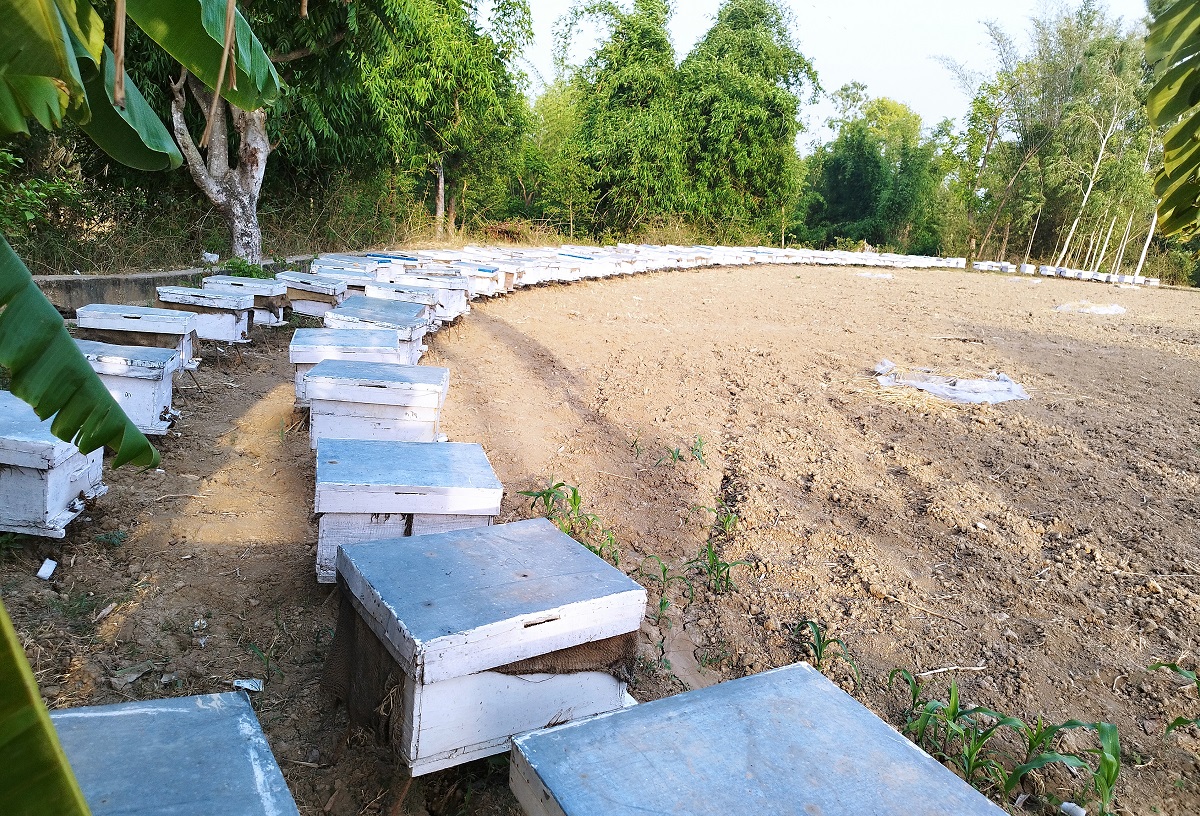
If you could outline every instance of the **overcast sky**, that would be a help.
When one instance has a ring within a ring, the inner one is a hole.
[[[1044,0],[926,0],[903,2],[892,0],[786,0],[796,18],[796,31],[804,53],[812,60],[827,92],[855,80],[865,83],[871,96],[887,96],[910,105],[929,126],[946,117],[958,118],[966,111],[967,99],[936,58],[944,55],[975,70],[986,71],[992,66],[983,21],[994,20],[1015,36],[1027,31],[1029,18],[1046,6]],[[552,48],[555,23],[572,4],[558,0],[531,0],[536,39],[526,56],[534,69],[548,81],[553,78]],[[671,27],[677,58],[681,60],[711,24],[721,0],[675,0],[675,13]],[[1108,0],[1109,12],[1133,26],[1145,16],[1145,0]],[[826,104],[805,111],[811,130],[818,130],[832,109]],[[583,36],[575,58],[580,59],[595,41]]]

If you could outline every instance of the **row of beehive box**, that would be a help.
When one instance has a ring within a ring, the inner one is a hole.
[[[384,734],[416,775],[506,751],[511,737],[561,719],[571,719],[625,707],[646,594],[642,588],[544,520],[496,525],[504,490],[480,444],[444,441],[439,418],[449,387],[448,369],[407,364],[392,333],[375,329],[298,329],[291,342],[297,404],[310,406],[310,441],[317,454],[314,505],[319,527],[316,566],[318,582],[339,582],[343,598],[333,654],[326,671],[327,685],[346,701],[353,722]],[[398,678],[395,689],[384,688],[381,677]]]

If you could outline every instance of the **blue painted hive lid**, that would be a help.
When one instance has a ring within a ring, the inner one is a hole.
[[[336,566],[367,622],[410,676],[427,683],[479,672],[519,660],[635,631],[640,625],[645,609],[646,591],[621,572],[543,519],[532,520],[402,539],[341,545]]]
[[[390,492],[394,488],[442,488],[478,488],[502,490],[503,486],[497,477],[482,447],[478,444],[446,442],[442,443],[406,442],[387,440],[343,440],[322,438],[318,440],[316,478],[318,498],[323,488],[341,487],[362,492],[375,488]]]
[[[314,366],[305,376],[311,385],[315,380],[323,380],[333,387],[352,385],[370,386],[385,389],[399,389],[441,393],[448,388],[449,369],[439,367],[353,361],[349,360],[327,359]]]
[[[79,452],[75,445],[57,438],[50,431],[53,418],[42,421],[27,403],[7,391],[0,391],[0,464],[45,469],[58,465]]]
[[[392,329],[346,329],[324,328],[302,328],[296,330],[290,343],[290,362],[295,363],[314,363],[342,353],[349,355],[359,352],[395,352],[398,361],[400,350],[400,333]]]
[[[569,816],[631,816],[648,813],[677,813],[692,816],[724,816],[735,813],[858,814],[884,816],[1000,816],[1004,812],[807,664],[797,664],[514,738],[514,772],[534,777],[558,806],[537,812],[561,812]],[[519,798],[527,789],[516,783]]]
[[[120,345],[79,339],[75,339],[76,345],[97,373],[131,377],[138,379],[161,379],[182,367],[182,360],[177,348],[169,348]]]
[[[298,816],[298,811],[245,693],[228,693],[62,710],[49,715],[93,816]]]

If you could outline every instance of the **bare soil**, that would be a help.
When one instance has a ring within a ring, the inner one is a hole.
[[[897,271],[891,280],[862,278],[849,269],[769,267],[670,273],[528,290],[485,304],[434,337],[426,361],[453,371],[443,427],[453,440],[482,442],[507,489],[503,520],[530,516],[529,500],[517,494],[558,479],[580,487],[586,508],[617,534],[621,567],[647,585],[651,595],[635,697],[650,699],[808,658],[799,622],[814,619],[846,643],[862,673],[858,688],[845,662],[826,657],[827,673],[885,719],[900,725],[904,696],[886,685],[893,666],[928,673],[935,692],[956,678],[968,702],[1019,716],[1111,721],[1120,727],[1124,756],[1118,800],[1123,813],[1200,813],[1200,731],[1163,732],[1175,716],[1200,716],[1200,702],[1174,676],[1144,670],[1156,660],[1195,665],[1200,621],[1200,501],[1200,292],[1117,289],[1088,283],[937,271]],[[175,400],[185,417],[162,445],[162,472],[109,472],[110,490],[62,542],[30,541],[0,562],[0,588],[52,708],[226,690],[236,678],[262,677],[268,684],[253,700],[303,814],[517,814],[501,759],[408,781],[400,764],[367,735],[348,730],[344,711],[318,687],[338,601],[314,582],[313,464],[302,415],[293,414],[287,330],[260,330],[242,368],[233,368],[210,347],[198,386],[181,379]],[[1032,401],[964,408],[874,383],[869,370],[881,359],[968,377],[1001,370],[1028,387]],[[711,537],[737,588],[718,594],[692,561]],[[1128,307],[1117,317],[1055,313],[1056,304],[1086,299]],[[1061,796],[1084,782],[1053,771],[1036,782]],[[62,563],[48,584],[32,576],[46,555]],[[737,516],[727,533],[707,508]]]

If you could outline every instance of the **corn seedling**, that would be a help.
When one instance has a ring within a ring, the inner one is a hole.
[[[710,538],[704,547],[696,557],[686,562],[685,569],[697,569],[706,577],[713,592],[719,594],[737,589],[731,577],[731,571],[734,566],[746,565],[746,561],[727,562],[722,560],[717,551],[715,542]]]
[[[824,628],[815,620],[804,620],[792,628],[793,635],[802,639],[801,646],[811,654],[813,667],[823,673],[834,659],[840,659],[850,666],[856,687],[861,684],[860,673],[856,662],[850,654],[844,640],[840,638],[829,638]],[[832,645],[838,647],[837,653],[831,650]]]
[[[689,605],[694,599],[694,586],[689,578],[684,575],[672,574],[666,563],[658,555],[650,555],[639,565],[638,573],[643,576],[660,584],[660,594],[656,624],[663,618],[670,605],[670,599],[665,596],[671,584],[677,581],[686,588]],[[653,562],[652,569],[647,570],[647,564]]]
[[[666,449],[667,452],[657,460],[655,466],[659,466],[669,460],[673,464],[677,463],[684,457],[680,447]]]
[[[597,515],[584,512],[581,492],[578,487],[552,481],[545,489],[536,491],[520,491],[520,495],[531,498],[530,511],[539,511],[564,533],[572,537],[595,554],[612,562],[614,566],[619,566],[619,551],[613,531],[603,526]]]
[[[1148,667],[1148,671],[1156,671],[1163,668],[1167,668],[1177,675],[1195,686],[1198,696],[1200,696],[1200,679],[1195,672],[1184,669],[1173,663],[1156,663]],[[1200,724],[1200,717],[1190,718],[1178,717],[1167,726],[1166,735],[1181,727]]]
[[[700,462],[703,466],[707,467],[707,463],[704,457],[704,448],[706,443],[700,435],[697,435],[690,449],[693,458]]]
[[[640,459],[640,457],[644,451],[640,443],[640,434],[631,441],[630,446],[631,452],[635,455],[635,460]]]
[[[264,671],[264,683],[269,683],[274,674],[278,674],[281,680],[285,676],[283,672],[275,661],[273,654],[274,650],[273,646],[265,652],[256,645],[252,644],[247,648],[251,654],[257,658],[262,664]]]
[[[1046,723],[1040,716],[1033,724],[981,707],[963,708],[957,683],[951,682],[946,702],[928,698],[927,691],[908,670],[896,668],[889,675],[888,688],[892,687],[897,677],[905,681],[909,694],[905,722],[900,730],[926,751],[955,770],[968,782],[983,792],[1007,798],[1031,772],[1056,764],[1085,771],[1090,775],[1092,791],[1100,800],[1100,816],[1110,816],[1115,788],[1120,770],[1120,747],[1116,727],[1108,723],[1090,723],[1074,720],[1054,725]],[[1095,767],[1079,754],[1052,751],[1053,742],[1062,731],[1081,728],[1092,730],[1099,735],[1099,747],[1084,751],[1098,759]],[[1016,739],[1023,758],[995,746],[992,740],[1006,730]]]

